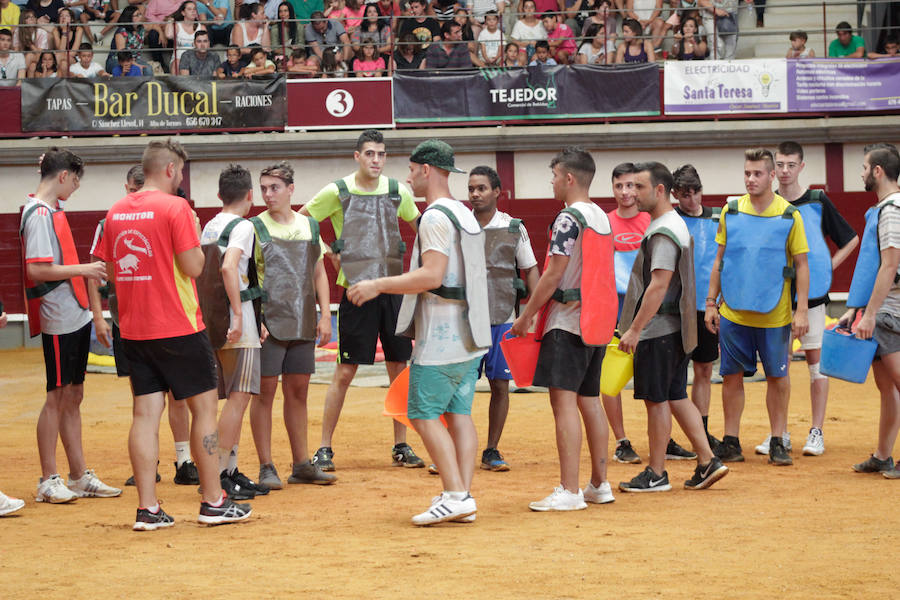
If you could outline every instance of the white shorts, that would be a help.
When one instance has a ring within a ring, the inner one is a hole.
[[[799,338],[801,342],[800,350],[812,350],[821,349],[826,316],[826,304],[821,304],[808,310],[808,314],[809,328],[807,333]]]

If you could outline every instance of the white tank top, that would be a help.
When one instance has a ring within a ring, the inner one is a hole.
[[[249,38],[247,31],[245,22],[239,22],[238,24],[241,28],[243,36],[243,46],[245,47],[249,46],[253,44],[261,45],[262,43],[263,30],[260,26],[257,31],[257,35],[252,39]]]
[[[182,27],[183,22],[176,22],[175,25],[176,57],[179,61],[185,51],[193,48],[194,31],[185,31]]]

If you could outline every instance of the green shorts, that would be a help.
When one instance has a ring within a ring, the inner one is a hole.
[[[410,371],[407,415],[409,419],[420,419],[424,420],[437,419],[444,413],[470,415],[481,356],[467,361],[445,365],[425,365],[411,364]]]

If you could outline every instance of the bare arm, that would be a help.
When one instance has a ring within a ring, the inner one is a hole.
[[[329,285],[323,260],[318,260],[316,264],[314,276],[317,299],[320,310],[320,318],[317,324],[317,328],[318,346],[324,346],[330,342],[332,333],[331,326],[330,297]]]
[[[875,325],[875,316],[883,303],[893,285],[894,280],[900,260],[900,249],[889,247],[881,250],[881,264],[878,270],[875,283],[863,317],[857,327],[857,337],[864,339],[871,339]]]
[[[844,246],[838,249],[832,257],[832,270],[837,269],[847,258],[858,245],[859,243],[859,236],[857,235],[849,242]]]
[[[707,293],[704,321],[708,330],[714,334],[718,333],[719,325],[719,316],[718,307],[716,301],[720,293],[720,272],[725,246],[719,245],[716,257],[713,264],[710,280],[709,289]]]
[[[202,272],[205,260],[203,252],[199,245],[175,255],[176,264],[181,272],[193,279],[199,277]]]
[[[84,277],[92,281],[100,282],[106,274],[102,263],[90,263],[74,265],[61,265],[48,262],[33,262],[26,264],[26,273],[29,279],[37,283],[66,280],[78,277]]]
[[[856,49],[853,53],[847,56],[847,58],[864,58],[865,54],[865,50],[864,47],[861,47]]]
[[[449,261],[448,256],[434,250],[428,250],[421,256],[421,266],[416,269],[400,275],[363,281],[353,285],[347,292],[347,296],[354,304],[359,305],[383,293],[392,294],[417,294],[438,288],[441,284]]]
[[[569,261],[571,257],[560,255],[551,255],[546,268],[534,288],[530,288],[531,296],[522,312],[513,324],[511,329],[512,335],[523,336],[527,334],[534,318],[541,309],[551,298],[558,287]]]
[[[97,339],[107,348],[111,347],[110,327],[103,317],[102,310],[102,302],[99,290],[99,282],[91,279],[87,283],[87,288],[89,300],[89,306],[91,311]],[[106,266],[104,262],[94,262],[101,267],[105,274]]]
[[[659,310],[674,272],[663,269],[656,269],[651,272],[651,280],[644,293],[640,308],[634,318],[630,328],[622,335],[618,348],[625,352],[634,353],[642,331]]]
[[[808,255],[805,253],[793,255],[794,265],[796,276],[796,286],[797,308],[794,314],[792,333],[793,337],[800,337],[806,334],[808,330],[808,304],[809,278]]]
[[[527,269],[524,269],[525,275],[526,290],[529,294],[536,289],[540,279],[540,273],[537,264]]]
[[[221,274],[231,310],[230,326],[226,335],[227,342],[233,343],[241,339],[243,326],[242,319],[243,314],[240,297],[240,284],[239,263],[242,252],[240,248],[234,247],[226,250],[221,270]]]

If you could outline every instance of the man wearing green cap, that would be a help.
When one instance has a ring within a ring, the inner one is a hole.
[[[450,172],[463,173],[455,165],[453,149],[441,140],[427,140],[416,147],[410,158],[408,183],[416,196],[425,198],[427,206],[420,221],[409,273],[357,282],[346,292],[350,301],[359,306],[382,293],[405,294],[396,330],[416,338],[409,378],[408,416],[438,468],[444,489],[426,511],[411,518],[414,525],[429,525],[449,521],[471,522],[475,520],[476,504],[469,492],[474,471],[478,437],[470,414],[479,362],[491,344],[483,232],[473,214],[450,195],[448,177]],[[439,420],[443,414],[447,428]]]

